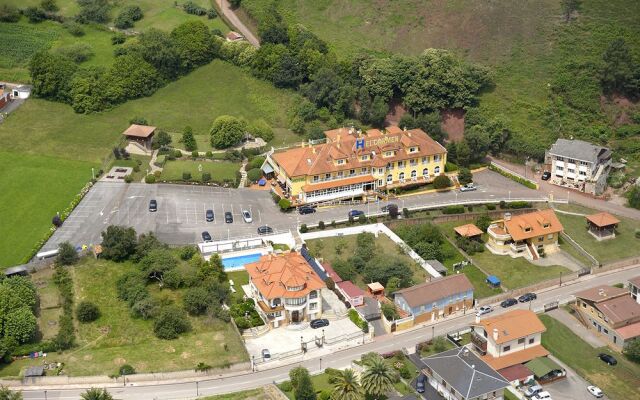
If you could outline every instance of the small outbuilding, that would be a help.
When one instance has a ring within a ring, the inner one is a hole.
[[[370,295],[376,298],[384,296],[384,286],[378,282],[375,282],[367,284],[368,291]]]
[[[16,266],[8,268],[4,271],[4,273],[6,277],[19,276],[27,276],[29,272],[27,266],[25,265],[19,265],[21,266]]]
[[[547,357],[538,357],[524,364],[534,375],[536,380],[543,384],[552,382],[556,380],[564,378],[566,375],[566,371],[551,359]]]
[[[129,141],[137,143],[145,148],[150,151],[152,143],[152,139],[154,135],[157,128],[153,126],[141,125],[136,124],[132,124],[122,133]]]
[[[499,278],[498,277],[494,275],[491,275],[486,278],[486,282],[491,286],[495,288],[497,288],[501,286],[501,282]]]
[[[598,241],[615,238],[615,232],[617,227],[620,222],[616,217],[606,212],[601,212],[596,214],[586,216],[588,232],[598,240]]]
[[[519,386],[524,384],[534,379],[534,373],[528,368],[523,364],[517,364],[498,370],[498,372],[514,386]]]
[[[32,366],[28,367],[24,374],[25,379],[26,378],[39,377],[46,375],[45,374],[44,366]]]
[[[230,42],[233,42],[240,41],[244,40],[244,36],[234,31],[231,31],[226,34],[226,40]]]
[[[454,230],[457,236],[467,238],[473,240],[481,240],[481,236],[483,232],[474,224],[466,224],[461,226],[455,227]]]
[[[345,298],[352,306],[356,307],[364,304],[364,292],[358,287],[350,281],[342,281],[335,284],[340,292],[344,295]]]

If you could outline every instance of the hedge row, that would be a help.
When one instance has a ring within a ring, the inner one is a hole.
[[[538,185],[537,184],[533,182],[518,176],[512,174],[500,168],[496,167],[492,164],[490,166],[489,164],[489,169],[502,175],[531,189],[538,189]]]

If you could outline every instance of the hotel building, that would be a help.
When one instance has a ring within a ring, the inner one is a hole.
[[[388,189],[415,184],[431,182],[435,177],[445,172],[446,156],[446,149],[420,129],[405,130],[392,126],[383,131],[376,129],[372,129],[363,134],[352,129],[342,128],[325,132],[326,143],[310,145],[274,152],[268,155],[263,170],[272,171],[285,196],[289,198],[296,204],[313,203],[352,198],[359,198],[383,192]]]

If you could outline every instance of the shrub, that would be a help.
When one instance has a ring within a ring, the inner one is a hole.
[[[240,142],[247,129],[247,123],[242,119],[227,115],[223,115],[216,118],[210,131],[211,139],[211,145],[215,148],[221,149],[230,147]]]
[[[208,292],[205,288],[201,287],[195,287],[187,290],[184,295],[183,300],[185,310],[191,315],[202,315],[207,309],[212,302]]]
[[[490,166],[489,164],[489,169],[502,175],[510,179],[527,187],[532,189],[536,189],[538,188],[537,184],[533,182],[515,175],[511,174],[500,168],[495,167],[492,163]]]
[[[306,233],[308,232],[308,228],[306,224],[302,224],[300,227],[300,233]]]
[[[128,364],[123,364],[118,370],[119,375],[132,375],[136,373],[135,368],[132,366]]]
[[[76,37],[80,37],[85,35],[85,31],[81,25],[77,23],[72,21],[64,22],[64,26],[71,35]]]
[[[491,223],[491,218],[489,215],[485,214],[480,216],[476,219],[475,223],[478,228],[484,232],[486,232],[488,228]]]
[[[403,215],[405,218],[409,218],[410,214],[410,210],[407,208],[403,208]]]
[[[445,165],[445,172],[453,172],[458,170],[458,166],[456,164],[449,162],[448,161]]]
[[[59,251],[56,260],[56,264],[66,266],[75,264],[79,259],[79,257],[75,247],[68,242],[63,242],[58,246]]]
[[[56,52],[64,57],[65,57],[76,63],[81,63],[88,60],[95,54],[92,48],[89,44],[85,43],[76,43],[74,44],[57,48]]]
[[[187,181],[191,180],[192,177],[190,172],[186,172],[185,170],[182,175],[182,179],[183,181]]]
[[[274,133],[272,129],[264,120],[260,119],[255,121],[249,126],[248,130],[254,137],[258,137],[262,138],[266,142],[271,141],[274,137]]]
[[[279,200],[278,205],[280,207],[281,211],[288,211],[291,206],[291,201],[287,199],[283,198]]]
[[[508,208],[513,209],[531,208],[532,206],[533,205],[529,202],[525,201],[515,201],[508,204]]]
[[[326,229],[325,228],[325,224],[324,221],[319,221],[318,224],[318,228],[322,230]]]
[[[471,171],[467,168],[461,168],[458,173],[458,181],[463,185],[467,184],[472,182],[473,178]]]
[[[465,212],[464,206],[462,205],[452,205],[445,207],[442,211],[443,214],[461,214]]]
[[[282,382],[279,386],[281,390],[285,392],[289,392],[293,390],[293,387],[290,381],[284,381],[286,382]]]
[[[640,239],[640,229],[636,229],[635,232],[635,237],[638,239]]]
[[[164,286],[170,289],[177,289],[181,287],[182,283],[182,277],[180,272],[176,268],[171,270],[167,271],[163,274],[163,282]]]
[[[88,301],[84,301],[79,303],[76,309],[76,317],[79,321],[83,323],[87,323],[92,322],[99,318],[100,314],[98,307],[94,304]]]
[[[145,183],[150,184],[152,184],[156,182],[156,178],[155,175],[151,174],[145,176]]]
[[[252,168],[254,169],[250,169],[247,173],[247,179],[251,182],[255,182],[259,180],[262,176],[262,172],[260,168]]]
[[[502,199],[499,203],[500,210],[501,209],[505,209],[506,207],[506,202],[503,200]]]
[[[491,211],[496,209],[496,208],[495,204],[487,204],[486,206],[487,210],[491,210]]]
[[[207,18],[209,19],[213,19],[217,17],[218,16],[217,11],[213,8],[211,8],[207,10]]]
[[[451,187],[452,183],[449,177],[445,175],[439,175],[434,179],[433,184],[435,189],[445,189]]]
[[[114,45],[122,44],[126,41],[127,37],[124,33],[118,32],[116,32],[111,38],[111,44]]]
[[[204,8],[199,6],[192,1],[190,0],[183,4],[183,9],[186,13],[199,16],[202,16],[207,14],[207,10]]]
[[[142,19],[143,15],[142,11],[139,6],[127,6],[122,10],[114,20],[114,24],[117,28],[122,29],[127,29],[133,27],[135,21]]]
[[[18,22],[20,18],[20,12],[17,8],[6,4],[2,4],[4,5],[0,5],[0,22]]]
[[[177,159],[181,158],[183,154],[182,153],[180,150],[176,149],[174,149],[172,153],[173,157],[175,157]]]
[[[161,310],[154,324],[154,334],[161,339],[169,340],[177,338],[180,334],[188,331],[191,329],[191,325],[184,311],[172,306],[171,307],[167,307]]]
[[[202,182],[210,182],[211,180],[211,174],[207,172],[204,172],[202,175]]]
[[[44,10],[41,9],[36,7],[28,7],[23,10],[23,15],[25,15],[31,23],[36,23],[44,21],[46,19],[46,15],[44,11]]]
[[[131,175],[127,175],[124,177],[124,181],[127,183],[129,183],[133,182],[133,177]]]
[[[205,157],[210,159],[213,158],[213,154],[212,151],[208,151],[205,153]]]

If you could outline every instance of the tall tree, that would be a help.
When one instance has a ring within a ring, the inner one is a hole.
[[[294,396],[296,400],[316,400],[316,395],[311,378],[307,369],[303,367],[297,367],[291,370],[290,370],[289,374],[294,391]]]
[[[189,71],[212,60],[219,50],[220,42],[214,39],[212,34],[208,28],[203,22],[196,20],[191,20],[176,27],[170,34],[181,62],[181,66],[184,71]]]
[[[78,67],[74,62],[67,58],[60,55],[44,51],[38,53],[33,56],[29,64],[29,68],[33,89],[34,95],[58,101],[67,102],[70,100],[70,83],[72,78]]]
[[[640,94],[640,72],[638,72],[639,65],[633,58],[629,47],[623,38],[618,38],[611,42],[603,55],[604,66],[601,73],[601,81],[603,88],[606,93],[618,93],[631,96],[636,97]]]
[[[394,371],[379,354],[374,357],[370,357],[367,361],[365,366],[366,368],[361,377],[362,386],[366,393],[377,399],[384,397],[393,387],[393,383],[396,378]]]
[[[333,379],[334,384],[334,388],[330,397],[334,400],[361,400],[363,397],[363,389],[358,381],[354,371],[351,368],[338,372]]]
[[[126,228],[122,226],[116,226],[112,225],[106,228],[108,230],[101,232],[103,250],[102,257],[116,261],[122,261],[128,258],[135,253],[137,241],[135,229],[131,228]]]
[[[170,35],[163,31],[154,28],[150,28],[138,36],[139,51],[144,60],[154,66],[165,79],[170,79],[176,77],[180,72],[180,58],[176,47]]]
[[[0,400],[21,400],[23,399],[22,392],[15,392],[11,390],[7,387],[0,385]]]

